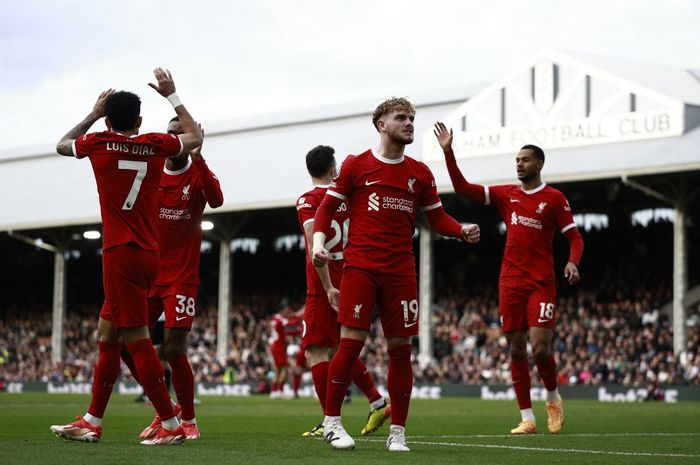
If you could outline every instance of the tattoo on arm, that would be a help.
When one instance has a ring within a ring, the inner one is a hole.
[[[59,154],[65,156],[74,156],[72,148],[73,141],[79,137],[87,133],[90,127],[100,118],[91,113],[77,125],[65,134],[57,144],[56,149]]]

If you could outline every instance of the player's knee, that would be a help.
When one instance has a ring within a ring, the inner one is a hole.
[[[536,362],[544,362],[548,360],[550,356],[549,348],[545,345],[535,345],[533,348],[533,356]]]
[[[165,346],[164,353],[166,360],[175,360],[186,354],[185,348],[178,344],[169,344]]]
[[[312,347],[307,347],[305,355],[306,356],[306,360],[309,366],[313,366],[319,363],[325,362],[329,360],[328,350],[326,348]]]
[[[511,346],[510,353],[511,360],[515,362],[520,362],[527,359],[527,352],[526,350],[519,347],[515,347]]]

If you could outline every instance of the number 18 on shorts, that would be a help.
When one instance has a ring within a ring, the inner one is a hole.
[[[500,314],[502,330],[506,332],[524,331],[532,327],[553,328],[556,321],[556,290],[553,284],[520,282],[512,286],[502,283],[499,287]]]

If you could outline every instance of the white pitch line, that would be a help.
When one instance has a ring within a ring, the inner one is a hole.
[[[495,434],[457,435],[411,435],[406,437],[411,438],[428,438],[453,439],[490,438],[508,438],[512,439],[527,438],[540,438],[563,437],[642,437],[663,436],[667,437],[682,436],[700,436],[700,432],[696,433],[692,432],[670,433],[657,432],[655,433],[578,433],[572,434],[550,435],[541,434],[525,435]]]
[[[583,454],[606,455],[622,456],[651,457],[700,458],[700,455],[689,454],[667,453],[635,452],[605,451],[598,450],[578,449],[551,448],[537,447],[513,446],[485,444],[469,444],[442,442],[416,441],[409,441],[409,445],[412,444],[472,448],[503,449],[542,452],[582,453]],[[357,439],[361,441],[372,442],[386,442],[381,439]]]

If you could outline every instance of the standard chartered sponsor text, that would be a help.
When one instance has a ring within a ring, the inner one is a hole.
[[[159,216],[160,219],[177,220],[190,220],[191,216],[188,209],[175,209],[161,208]]]
[[[381,208],[387,209],[398,210],[408,212],[412,212],[414,207],[414,203],[412,199],[400,198],[396,197],[384,196],[382,199],[383,203]]]
[[[540,220],[527,217],[520,215],[518,215],[518,220],[522,225],[537,229],[542,229],[542,224]]]

